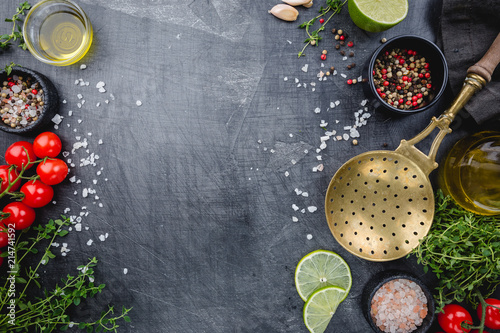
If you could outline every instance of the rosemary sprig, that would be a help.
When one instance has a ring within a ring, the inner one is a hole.
[[[455,204],[450,197],[445,196],[440,190],[436,194],[436,210],[434,220],[428,235],[421,240],[419,246],[412,251],[418,262],[424,265],[424,273],[431,269],[439,279],[438,285],[435,289],[437,293],[434,297],[438,306],[436,310],[440,311],[444,305],[454,302],[467,301],[473,305],[477,303],[476,290],[480,290],[485,297],[491,295],[500,283],[500,236],[500,217],[476,215],[463,209]]]
[[[0,48],[5,49],[12,45],[11,41],[19,41],[19,46],[24,50],[28,49],[23,37],[22,28],[21,24],[18,23],[22,21],[20,16],[25,15],[25,11],[29,10],[32,6],[27,2],[23,2],[18,7],[15,14],[10,18],[5,19],[6,22],[12,22],[13,26],[10,34],[6,34],[0,35]]]
[[[310,20],[299,25],[299,28],[305,29],[308,36],[303,43],[307,43],[303,48],[298,54],[299,58],[304,55],[305,48],[310,45],[316,46],[322,38],[319,34],[322,31],[324,31],[326,25],[332,18],[335,14],[340,13],[343,6],[348,0],[341,1],[343,0],[326,0],[326,7],[320,7],[319,13],[320,14]],[[330,13],[331,13],[328,18],[324,21],[318,29],[310,32],[309,29],[317,20]]]

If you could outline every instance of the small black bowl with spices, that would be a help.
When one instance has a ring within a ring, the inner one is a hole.
[[[394,332],[401,333],[423,333],[428,331],[432,325],[435,312],[435,306],[433,297],[430,291],[421,280],[410,273],[401,271],[389,270],[377,274],[365,285],[362,295],[362,308],[364,316],[374,331],[378,333]]]
[[[5,70],[0,72],[0,129],[6,132],[21,134],[26,134],[40,130],[48,124],[56,113],[59,107],[59,99],[57,91],[55,87],[51,81],[43,75],[35,71],[21,67],[13,67],[11,73],[8,74]]]
[[[427,110],[435,105],[444,92],[448,81],[448,69],[445,57],[441,51],[434,43],[422,37],[411,35],[404,35],[390,39],[376,50],[365,66],[363,73],[364,80],[363,89],[375,108],[380,108],[400,114],[410,114]]]

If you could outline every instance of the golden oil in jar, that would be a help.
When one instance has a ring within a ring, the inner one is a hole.
[[[90,45],[84,45],[84,41],[93,37],[87,36],[87,32],[82,18],[75,13],[67,11],[61,11],[50,14],[43,22],[40,27],[40,37],[39,41],[40,47],[48,57],[55,61],[63,61],[75,57],[78,53],[83,54],[87,52]],[[82,47],[87,47],[87,50],[81,50]]]
[[[450,195],[459,205],[468,210],[478,214],[487,215],[495,215],[500,214],[500,132],[488,131],[483,131],[462,139],[455,144],[447,155],[439,170],[439,184],[444,193]]]

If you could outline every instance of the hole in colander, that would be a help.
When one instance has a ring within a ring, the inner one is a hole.
[[[427,213],[427,210],[425,209],[422,210],[423,213]]]
[[[387,188],[390,188],[390,185],[388,183]]]
[[[348,170],[351,170],[351,167],[348,167]]]
[[[396,205],[396,208],[399,209],[401,207],[398,205]]]
[[[335,228],[337,225],[337,223],[334,223]]]
[[[374,191],[374,194],[378,194],[378,191]]]
[[[397,219],[393,216],[393,217],[390,218],[393,220]]]
[[[395,159],[394,164],[398,164],[398,160],[396,160]]]
[[[343,212],[345,210],[342,208],[341,207],[340,212]]]
[[[385,157],[384,156],[383,161],[386,161],[388,159]]]
[[[424,197],[423,200],[426,201],[429,199],[426,197]]]
[[[366,237],[366,240],[369,241],[371,239],[368,237]]]
[[[385,253],[383,254],[387,254],[387,251],[386,250],[382,251]]]
[[[360,177],[360,173],[359,174],[358,172],[357,177]]]
[[[370,226],[370,229],[373,230],[375,228],[372,226]]]
[[[407,171],[408,171],[408,167],[406,167],[402,170]]]
[[[349,223],[346,219],[345,224],[347,225]]]
[[[360,160],[359,159],[357,163],[360,164],[363,162]]]
[[[332,209],[330,213],[333,214],[334,212]]]
[[[339,176],[339,180],[342,180],[343,179],[342,175],[340,178]]]
[[[378,179],[377,178],[376,183],[379,183],[381,181]]]
[[[362,252],[362,248],[359,248],[359,252]]]
[[[412,233],[416,236],[418,235],[418,232],[417,233],[416,231]]]
[[[400,178],[397,176],[396,175],[394,179],[397,180]]]
[[[383,240],[382,236],[381,238],[378,239],[382,242]]]
[[[347,243],[351,246],[352,246],[352,242]]]
[[[342,193],[341,198],[344,198],[344,195]]]
[[[409,241],[407,240],[405,240],[405,244],[409,244]]]
[[[370,161],[373,161],[374,160],[373,156],[371,159],[370,157]]]
[[[372,249],[370,253],[373,255],[375,253]]]
[[[376,204],[374,203],[372,203],[372,206],[376,206]]]
[[[413,179],[417,178],[417,175],[413,175],[412,178],[415,178]]]
[[[387,200],[387,198],[384,198],[383,201],[386,202]]]
[[[373,171],[373,169],[370,169],[369,172],[372,173]]]
[[[362,207],[362,211],[365,211],[365,209],[366,208]]]
[[[362,195],[364,196],[361,198],[366,199],[366,195]]]
[[[410,215],[412,214],[410,210],[407,214]]]
[[[391,235],[395,237],[397,235],[395,233],[391,233],[393,234]]]
[[[408,190],[408,186],[404,186],[405,191],[407,188]]]
[[[376,216],[372,214],[371,217],[372,218],[374,218]]]
[[[355,189],[354,192],[357,193],[358,191],[358,189]]]
[[[369,183],[365,181],[364,184],[365,185],[367,185]]]
[[[397,252],[399,249],[399,247],[396,246],[395,249]]]
[[[394,194],[394,197],[398,197],[398,194]]]
[[[346,183],[346,186],[350,186],[350,183]]]
[[[355,231],[354,234],[355,235],[359,234]]]
[[[386,225],[386,224],[382,224],[382,225],[385,229]]]
[[[402,224],[402,227],[405,228],[407,226],[404,224]]]
[[[355,214],[355,212],[352,212],[353,217]]]
[[[387,173],[387,170],[383,170],[383,173]]]
[[[424,226],[426,224],[422,221],[421,220],[420,225]]]
[[[333,202],[335,200],[332,198],[331,197],[330,202]]]
[[[419,188],[424,188],[424,185],[420,185]]]
[[[414,200],[411,198],[407,200],[410,202],[412,202]]]
[[[343,233],[340,233],[340,237],[343,237]]]
[[[355,202],[352,200],[349,202],[352,204]]]
[[[382,210],[382,213],[386,213],[386,210]]]
[[[359,224],[361,227],[363,224],[363,222],[360,221]]]

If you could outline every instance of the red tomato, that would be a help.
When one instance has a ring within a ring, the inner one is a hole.
[[[446,304],[443,309],[444,313],[440,312],[438,315],[438,320],[439,324],[443,330],[447,333],[457,333],[470,332],[470,329],[463,329],[462,331],[461,324],[464,323],[473,324],[472,318],[470,314],[466,309],[459,305],[455,304]]]
[[[55,157],[59,155],[62,149],[62,144],[60,138],[55,134],[51,132],[44,132],[37,136],[34,141],[33,146],[34,152],[39,158],[50,157]]]
[[[489,306],[487,306],[486,309],[485,326],[492,329],[500,329],[500,310]],[[500,307],[500,300],[491,298],[487,298],[489,299],[485,299],[485,302],[490,305],[492,305],[496,307]],[[480,303],[477,309],[477,314],[480,319],[482,315],[482,307]]]
[[[3,224],[3,221],[0,221],[0,248],[2,248],[8,245],[8,239],[7,226],[6,228]]]
[[[10,166],[6,165],[1,165],[0,168],[0,182],[1,180],[0,189],[0,193],[2,193],[7,188],[9,184],[9,179],[11,183],[16,179],[18,175],[17,170],[13,169],[9,171]],[[20,186],[20,180],[19,180],[14,183],[10,189],[11,192],[16,191]]]
[[[20,172],[23,166],[27,166],[26,169],[32,168],[33,164],[28,164],[28,163],[36,160],[35,154],[33,150],[33,145],[26,141],[19,141],[14,143],[6,150],[5,157],[6,162],[10,165],[15,165]]]
[[[8,203],[3,209],[3,213],[9,213],[11,215],[1,221],[6,225],[14,224],[14,230],[21,230],[31,226],[35,219],[35,213],[34,209],[21,202],[16,202]]]
[[[29,181],[22,186],[20,190],[24,195],[24,197],[21,202],[33,208],[39,208],[44,206],[48,204],[53,198],[54,192],[51,186],[44,184],[42,181],[37,180],[33,181]]]
[[[48,185],[55,185],[60,183],[64,180],[68,173],[68,166],[63,160],[55,158],[50,158],[45,161],[38,164],[37,169],[37,173],[40,177],[40,180],[44,183]]]

